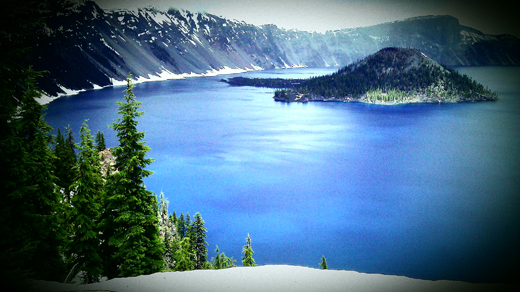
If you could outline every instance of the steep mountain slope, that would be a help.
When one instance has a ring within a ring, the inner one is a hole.
[[[301,66],[318,67],[322,66],[345,65],[389,46],[411,47],[419,49],[436,61],[448,65],[520,65],[520,39],[507,35],[491,36],[460,25],[457,19],[449,16],[430,16],[410,19],[368,27],[328,32],[324,34],[280,29],[273,25],[259,27],[241,22],[228,20],[209,14],[175,10],[161,11],[151,8],[132,10],[103,11],[92,1],[78,0],[60,1],[61,9],[48,11],[43,29],[30,36],[31,50],[28,57],[35,69],[50,71],[39,84],[48,95],[55,95],[66,89],[79,90],[111,85],[124,80],[130,71],[137,78],[172,78],[195,74],[216,73],[227,68],[247,70]],[[19,37],[11,34],[10,39]]]
[[[450,68],[439,64],[416,49],[389,47],[345,67],[330,75],[292,82],[292,89],[286,90],[276,90],[275,95],[275,100],[289,102],[328,101],[359,101],[368,103],[389,104],[395,104],[417,102],[451,102],[497,100],[498,96],[466,76],[461,74]],[[252,82],[259,84],[262,79]],[[244,85],[248,80],[241,80]]]

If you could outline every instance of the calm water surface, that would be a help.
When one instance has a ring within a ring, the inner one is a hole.
[[[148,156],[157,160],[148,168],[155,173],[146,180],[147,188],[158,194],[163,191],[170,202],[170,212],[194,214],[200,212],[207,224],[209,257],[213,257],[216,245],[241,265],[241,252],[247,233],[251,234],[257,264],[287,264],[317,267],[322,255],[326,256],[329,268],[354,270],[362,272],[402,275],[426,279],[451,279],[478,282],[502,281],[520,261],[520,67],[470,67],[457,69],[499,93],[500,102],[383,106],[354,103],[327,103],[289,104],[272,101],[272,89],[229,86],[219,81],[223,76],[138,84],[133,90],[146,114],[140,119],[139,129],[146,132],[146,144],[152,148]],[[92,132],[104,130],[109,147],[117,144],[114,132],[106,127],[117,117],[116,101],[123,99],[123,87],[113,87],[62,98],[50,104],[46,119],[54,128],[70,125],[77,134],[83,120],[87,118]],[[306,69],[247,72],[245,76],[297,78],[330,73],[335,69]]]

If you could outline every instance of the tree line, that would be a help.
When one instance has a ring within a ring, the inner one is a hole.
[[[116,164],[102,172],[101,166],[102,158],[101,153],[106,147],[104,135],[99,130],[94,138],[90,131],[87,120],[80,126],[80,143],[75,143],[72,129],[68,126],[64,136],[59,128],[55,137],[49,134],[52,129],[45,121],[43,113],[44,107],[35,100],[42,95],[37,89],[36,78],[41,74],[29,69],[21,73],[25,78],[24,92],[21,98],[2,104],[1,136],[2,172],[0,179],[2,190],[0,210],[1,221],[0,257],[2,282],[14,290],[24,290],[27,279],[70,281],[80,270],[83,283],[97,282],[103,277],[109,278],[134,276],[163,271],[180,271],[196,269],[221,269],[235,266],[236,261],[228,257],[217,248],[215,257],[208,261],[205,223],[199,212],[191,220],[189,213],[179,215],[167,214],[168,204],[161,192],[159,203],[156,195],[146,189],[143,179],[153,173],[145,168],[153,161],[145,155],[151,149],[144,143],[144,133],[137,130],[140,103],[134,98],[131,74],[127,79],[124,102],[118,102],[118,117],[111,126],[115,131],[120,145],[111,148]],[[243,266],[254,265],[253,252],[249,235],[244,250]],[[15,95],[3,95],[2,99],[11,98]]]

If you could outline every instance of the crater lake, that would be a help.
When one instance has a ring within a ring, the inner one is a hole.
[[[256,264],[285,264],[318,267],[322,254],[326,257],[329,268],[405,276],[433,280],[444,279],[474,282],[496,282],[509,280],[519,270],[520,257],[520,67],[462,67],[455,68],[498,93],[500,100],[495,102],[444,104],[412,104],[389,106],[358,103],[321,102],[288,104],[274,101],[272,88],[234,87],[219,81],[227,75],[136,84],[134,92],[144,114],[139,120],[138,129],[144,132],[149,157],[156,160],[147,168],[154,172],[146,181],[146,187],[157,195],[163,192],[169,201],[169,211],[193,215],[200,211],[207,227],[208,259],[214,257],[216,246],[240,265],[246,237],[250,233]],[[116,101],[123,101],[125,87],[117,86],[59,98],[48,105],[45,118],[55,131],[71,125],[78,143],[80,126],[86,118],[93,135],[99,130],[104,131],[108,148],[118,145],[114,131],[106,126],[118,118]],[[238,75],[250,77],[303,78],[331,73],[338,68],[300,68],[249,72]]]

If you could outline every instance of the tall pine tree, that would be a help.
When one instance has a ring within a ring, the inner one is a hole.
[[[170,270],[174,268],[175,263],[174,254],[177,241],[177,228],[174,222],[172,222],[172,216],[168,216],[168,206],[169,202],[166,199],[162,190],[160,194],[159,209],[159,238],[163,241],[164,245],[164,250],[163,257],[165,262],[164,265],[165,270]]]
[[[99,131],[96,134],[95,142],[96,144],[96,148],[97,152],[98,152],[102,151],[106,149],[106,145],[105,138],[103,132]]]
[[[99,157],[97,151],[95,150],[92,137],[86,120],[80,130],[81,140],[79,150],[78,164],[75,168],[77,174],[77,178],[71,186],[74,194],[71,199],[71,208],[68,222],[71,226],[70,240],[68,244],[68,253],[72,258],[72,264],[77,265],[80,270],[85,272],[83,280],[83,283],[90,283],[97,282],[102,274],[102,259],[100,255],[100,240],[97,225],[99,218],[100,207],[99,202],[102,196],[103,182],[101,174]]]
[[[49,280],[63,280],[64,267],[60,252],[63,242],[64,232],[59,226],[56,214],[59,210],[59,197],[55,187],[56,180],[53,163],[55,158],[51,149],[52,137],[48,134],[51,129],[44,120],[43,111],[44,107],[35,100],[42,95],[37,89],[35,80],[36,74],[32,73],[28,77],[26,90],[22,98],[16,120],[11,121],[16,124],[15,135],[16,144],[20,146],[17,151],[18,163],[16,186],[9,195],[20,204],[21,209],[10,215],[18,217],[18,232],[22,232],[25,241],[20,245],[29,247],[33,252],[27,255],[31,258],[29,264],[31,269],[34,273],[34,278]]]
[[[205,223],[198,211],[195,215],[195,221],[193,221],[191,235],[192,246],[194,257],[194,263],[195,269],[203,269],[207,260],[207,243],[205,240],[207,236],[206,233],[207,231],[204,225]]]
[[[19,90],[22,84],[26,84],[27,79],[36,77],[36,73],[31,70],[24,70],[20,68],[14,69],[17,62],[4,62],[11,60],[4,55],[0,53],[0,76],[5,77],[0,79],[0,99],[0,157],[1,161],[0,174],[0,235],[0,280],[7,289],[15,291],[27,289],[28,279],[41,276],[34,273],[32,259],[36,246],[34,235],[31,231],[33,224],[32,208],[34,194],[31,195],[27,187],[27,182],[31,176],[26,165],[27,155],[24,147],[26,143],[25,138],[19,135],[20,111],[25,111],[20,107],[22,94]],[[12,57],[11,53],[6,55]]]
[[[181,214],[176,222],[177,222],[177,227],[178,237],[179,239],[183,239],[187,235],[187,231],[186,222],[184,218],[184,216],[181,212]]]
[[[110,279],[117,276],[126,277],[152,273],[160,271],[163,267],[163,245],[159,238],[157,207],[157,198],[144,187],[144,178],[149,176],[152,172],[144,168],[153,161],[145,156],[150,149],[143,141],[145,133],[137,131],[137,118],[144,113],[138,111],[140,104],[135,98],[131,81],[131,74],[127,79],[127,85],[125,97],[125,102],[118,102],[118,112],[121,116],[112,125],[120,144],[114,149],[113,153],[116,158],[116,171],[108,180],[106,204],[101,225],[104,237],[108,236],[105,247],[107,252],[111,256],[104,271]]]
[[[194,268],[192,248],[190,243],[190,239],[187,237],[185,237],[178,242],[178,246],[175,251],[175,259],[176,261],[175,266],[175,270],[178,271],[182,271],[193,270]]]
[[[249,233],[246,239],[246,244],[243,248],[242,253],[244,253],[243,259],[242,260],[243,266],[256,266],[255,261],[253,258],[254,251],[253,250],[251,246],[251,239]]]
[[[75,145],[71,127],[68,125],[66,132],[66,137],[62,136],[60,129],[58,128],[55,144],[54,153],[56,157],[55,165],[56,167],[55,172],[57,179],[57,183],[60,192],[63,196],[63,200],[68,204],[70,204],[70,199],[72,195],[70,192],[70,186],[73,182],[76,176],[74,167],[77,159],[76,154],[76,145]]]
[[[54,150],[55,160],[54,164],[55,166],[55,173],[57,180],[56,184],[58,188],[59,199],[61,202],[60,209],[57,213],[59,223],[65,230],[72,226],[71,225],[67,218],[71,210],[71,199],[72,195],[70,187],[76,178],[76,152],[75,154],[76,147],[73,141],[72,132],[70,125],[67,127],[66,138],[62,135],[60,130],[58,127]]]

